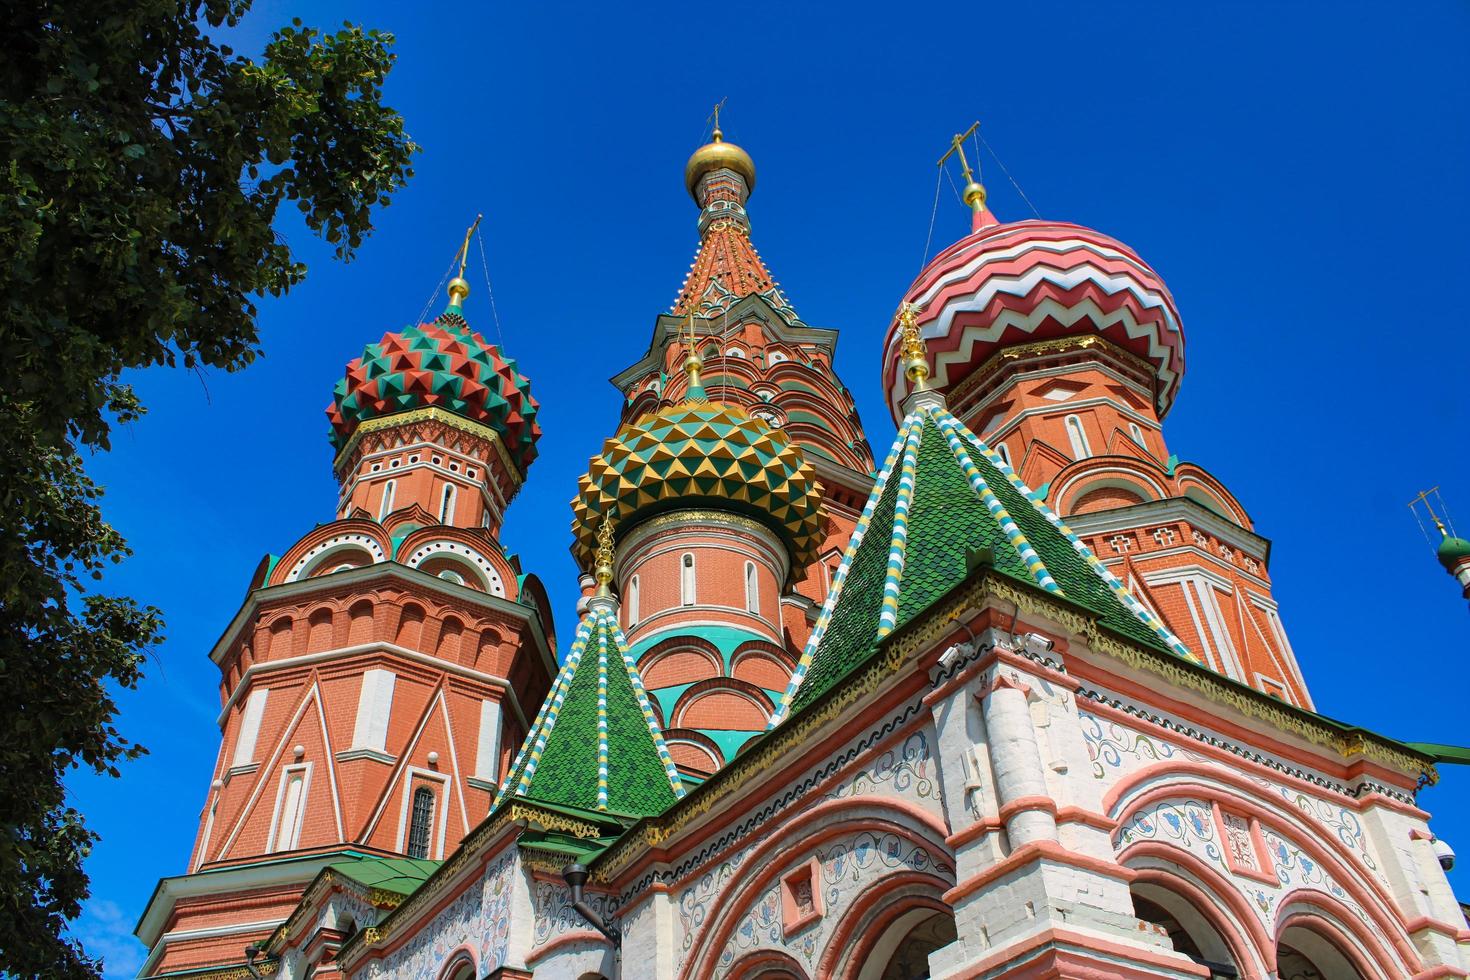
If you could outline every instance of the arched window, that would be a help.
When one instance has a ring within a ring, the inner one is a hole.
[[[686,552],[681,558],[681,605],[694,605],[696,601],[696,576],[694,555]]]
[[[743,359],[745,355],[744,351],[737,347],[731,347],[726,350],[726,356],[737,359]]]
[[[773,365],[784,362],[788,360],[787,356],[783,353],[777,351],[769,354],[768,359],[768,364]]]
[[[1008,467],[1014,468],[1008,446],[1004,443],[998,443],[995,448],[997,453]]]
[[[448,483],[444,488],[439,517],[440,524],[452,524],[453,520],[456,497],[456,487]]]
[[[626,605],[629,626],[636,625],[640,618],[640,577],[634,574],[629,583]]]
[[[1128,423],[1130,435],[1134,442],[1141,448],[1147,448],[1145,440],[1142,431],[1136,423]]]
[[[754,563],[747,561],[744,566],[745,599],[747,611],[756,615],[760,613],[759,603],[757,570]]]
[[[391,512],[395,493],[396,484],[396,480],[387,480],[384,486],[379,512],[379,522]]]
[[[420,787],[414,791],[412,803],[412,814],[407,846],[408,856],[412,858],[427,859],[429,855],[429,845],[435,802],[433,791],[425,787]]]
[[[1078,460],[1086,458],[1091,455],[1090,449],[1080,418],[1076,415],[1067,415],[1064,420],[1074,459]]]

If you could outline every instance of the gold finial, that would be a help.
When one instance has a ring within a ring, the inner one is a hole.
[[[975,179],[963,149],[963,142],[976,132],[980,123],[976,121],[965,133],[953,135],[950,148],[937,162],[941,168],[951,155],[958,154],[963,177],[967,180],[962,195],[966,205],[976,212],[984,210],[987,193],[985,187]]]
[[[685,401],[698,401],[707,400],[702,386],[701,373],[703,362],[698,350],[694,320],[694,316],[691,311],[687,317],[688,328],[687,351],[684,367],[688,381]]]
[[[712,112],[708,120],[712,122],[712,142],[723,142],[723,135],[719,125],[719,115],[727,100],[727,97],[720,100],[713,108]]]
[[[596,596],[608,598],[611,594],[611,584],[614,574],[614,559],[613,524],[610,516],[605,516],[598,531],[597,538],[598,545],[595,555],[595,569],[594,574],[597,584]]]
[[[470,294],[470,287],[464,276],[467,260],[467,255],[470,241],[482,218],[483,214],[477,214],[476,219],[467,231],[458,258],[458,274],[448,283],[448,293],[451,306],[461,306],[464,299]]]
[[[901,346],[900,355],[906,375],[913,391],[927,390],[930,371],[927,359],[927,349],[917,324],[917,318],[920,308],[906,301],[900,308],[897,315],[901,334]]]

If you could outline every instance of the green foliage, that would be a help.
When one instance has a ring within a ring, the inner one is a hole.
[[[162,364],[240,370],[259,354],[255,298],[287,292],[306,272],[273,227],[283,204],[348,260],[371,229],[371,213],[411,176],[412,145],[396,112],[382,103],[382,86],[393,62],[392,36],[348,25],[328,34],[294,24],[275,33],[259,59],[241,58],[206,32],[236,24],[249,0],[75,0],[5,4],[0,13],[6,52],[0,63],[0,452],[0,687],[7,699],[0,726],[0,972],[15,976],[96,977],[99,967],[63,929],[89,892],[82,861],[95,838],[66,799],[63,777],[74,766],[116,776],[118,764],[141,753],[113,728],[115,690],[137,684],[145,652],[161,638],[159,611],[93,591],[105,568],[128,554],[124,541],[101,517],[99,489],[85,475],[81,453],[108,449],[111,426],[136,418],[143,409],[121,377],[124,370]]]

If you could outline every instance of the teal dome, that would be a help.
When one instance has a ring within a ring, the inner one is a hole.
[[[1463,561],[1470,558],[1470,541],[1458,537],[1446,536],[1437,550],[1437,556],[1440,562],[1446,569],[1450,570]]]

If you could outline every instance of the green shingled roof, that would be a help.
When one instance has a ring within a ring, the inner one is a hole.
[[[1007,464],[944,408],[919,407],[905,419],[846,552],[823,611],[774,720],[778,721],[823,695],[869,657],[884,636],[913,619],[968,575],[971,555],[982,548],[997,572],[1069,599],[1096,614],[1104,625],[1134,640],[1198,662],[1188,649],[1127,590],[1045,503],[1042,497],[1027,488]]]
[[[403,858],[396,859],[378,858],[362,858],[330,864],[326,870],[370,889],[381,889],[405,896],[412,894],[423,882],[439,868],[443,862],[425,859]]]
[[[663,812],[685,792],[667,749],[654,710],[612,610],[596,607],[583,618],[568,656],[498,795],[496,804],[511,796],[617,814],[644,816]]]

